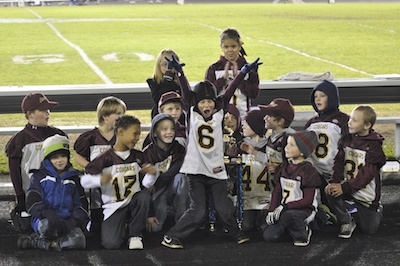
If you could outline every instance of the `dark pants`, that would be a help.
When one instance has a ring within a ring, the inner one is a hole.
[[[228,197],[226,180],[220,180],[201,175],[188,175],[189,189],[190,207],[177,222],[174,227],[171,228],[167,234],[171,237],[180,239],[185,238],[192,232],[197,229],[204,220],[206,213],[206,189],[209,189],[213,196],[215,208],[224,228],[228,229],[230,235],[235,241],[240,234],[240,231],[237,224],[235,216],[235,209],[232,202]]]
[[[268,226],[264,229],[263,236],[266,241],[277,241],[285,237],[286,234],[288,234],[295,240],[306,240],[308,235],[307,234],[307,222],[306,220],[307,216],[305,212],[301,210],[289,210],[282,212],[279,221],[274,224]]]
[[[353,200],[357,209],[357,213],[353,214],[358,228],[362,233],[367,234],[373,234],[377,231],[383,217],[382,208],[380,208],[376,211],[370,209],[365,206],[355,199],[351,199]],[[335,197],[328,195],[327,196],[331,206],[331,210],[335,213],[340,224],[350,223],[351,219],[351,214],[347,210],[348,206],[342,196],[338,197]]]
[[[141,236],[142,232],[145,228],[150,206],[151,196],[145,191],[139,191],[134,194],[130,202],[127,206],[117,210],[108,218],[103,222],[101,230],[102,230],[102,245],[107,249],[118,249],[125,240],[125,233],[127,227],[128,231],[128,237]]]
[[[243,217],[242,230],[245,231],[250,231],[254,229],[258,229],[262,227],[265,223],[265,219],[267,214],[268,214],[268,210],[247,210],[243,211]]]

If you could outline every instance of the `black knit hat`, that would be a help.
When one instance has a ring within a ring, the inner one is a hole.
[[[261,137],[263,137],[266,133],[267,129],[265,128],[264,115],[262,111],[258,108],[255,108],[247,112],[245,119],[245,120],[250,127],[255,133]]]
[[[318,140],[316,133],[313,131],[297,131],[293,133],[288,134],[293,137],[298,147],[304,158],[308,157],[312,154],[319,143]]]
[[[214,101],[215,102],[217,97],[217,93],[216,88],[214,85],[214,84],[207,80],[203,80],[205,81],[200,82],[194,87],[193,91],[195,94],[195,100],[196,106],[201,100],[205,99],[209,99]]]

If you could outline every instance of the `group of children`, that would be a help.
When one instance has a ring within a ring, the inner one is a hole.
[[[143,249],[143,232],[165,232],[161,244],[170,248],[183,248],[182,240],[201,227],[211,208],[215,209],[218,221],[237,244],[249,242],[246,231],[261,230],[265,241],[277,241],[289,234],[295,246],[308,246],[314,228],[329,221],[340,225],[339,238],[350,238],[357,225],[362,233],[372,234],[376,232],[382,219],[380,168],[385,164],[385,156],[382,150],[383,137],[372,129],[376,119],[376,112],[370,106],[358,106],[349,116],[339,111],[339,91],[332,82],[323,81],[311,91],[311,104],[317,113],[300,132],[289,127],[294,118],[294,109],[289,99],[277,98],[267,105],[251,107],[251,99],[259,96],[258,59],[251,63],[247,63],[238,30],[230,28],[222,32],[220,45],[224,55],[206,71],[206,79],[191,88],[176,53],[168,49],[161,51],[157,59],[153,77],[147,80],[155,104],[152,110],[151,130],[140,150],[136,148],[141,132],[141,124],[138,118],[124,114],[127,108],[122,100],[112,96],[102,99],[97,107],[98,127],[80,135],[74,146],[76,163],[84,169],[83,175],[71,166],[68,136],[59,129],[48,126],[49,110],[58,104],[47,99],[42,93],[31,93],[24,98],[21,107],[28,121],[26,127],[10,139],[6,147],[11,177],[16,195],[16,206],[13,211],[13,222],[24,233],[34,230],[33,234],[20,236],[17,244],[20,249],[36,248],[50,250],[86,248],[86,235],[91,234],[98,237],[105,249],[118,249],[126,241],[129,249]],[[171,206],[174,213],[174,225],[168,229],[164,227]],[[228,194],[239,186],[240,196],[233,202]],[[229,164],[232,158],[239,164],[240,169]],[[89,203],[84,189],[89,190]],[[238,214],[235,204],[240,206]]]

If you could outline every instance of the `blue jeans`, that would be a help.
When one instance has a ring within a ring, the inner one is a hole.
[[[374,234],[378,229],[383,217],[382,208],[380,208],[376,211],[370,209],[365,206],[358,201],[354,199],[353,200],[358,212],[354,215],[355,221],[358,227],[362,233],[367,234]],[[351,214],[348,213],[347,209],[347,205],[343,197],[341,196],[335,198],[335,197],[328,195],[327,196],[331,206],[331,209],[336,215],[339,223],[342,224],[350,223],[351,219]]]

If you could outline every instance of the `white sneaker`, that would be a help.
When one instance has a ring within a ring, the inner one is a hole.
[[[356,227],[356,224],[353,217],[350,222],[351,223],[346,224],[342,224],[340,228],[340,231],[338,237],[340,238],[347,239],[351,238],[352,235]]]
[[[143,245],[142,238],[140,237],[130,237],[128,243],[129,249],[134,250],[143,250]]]

